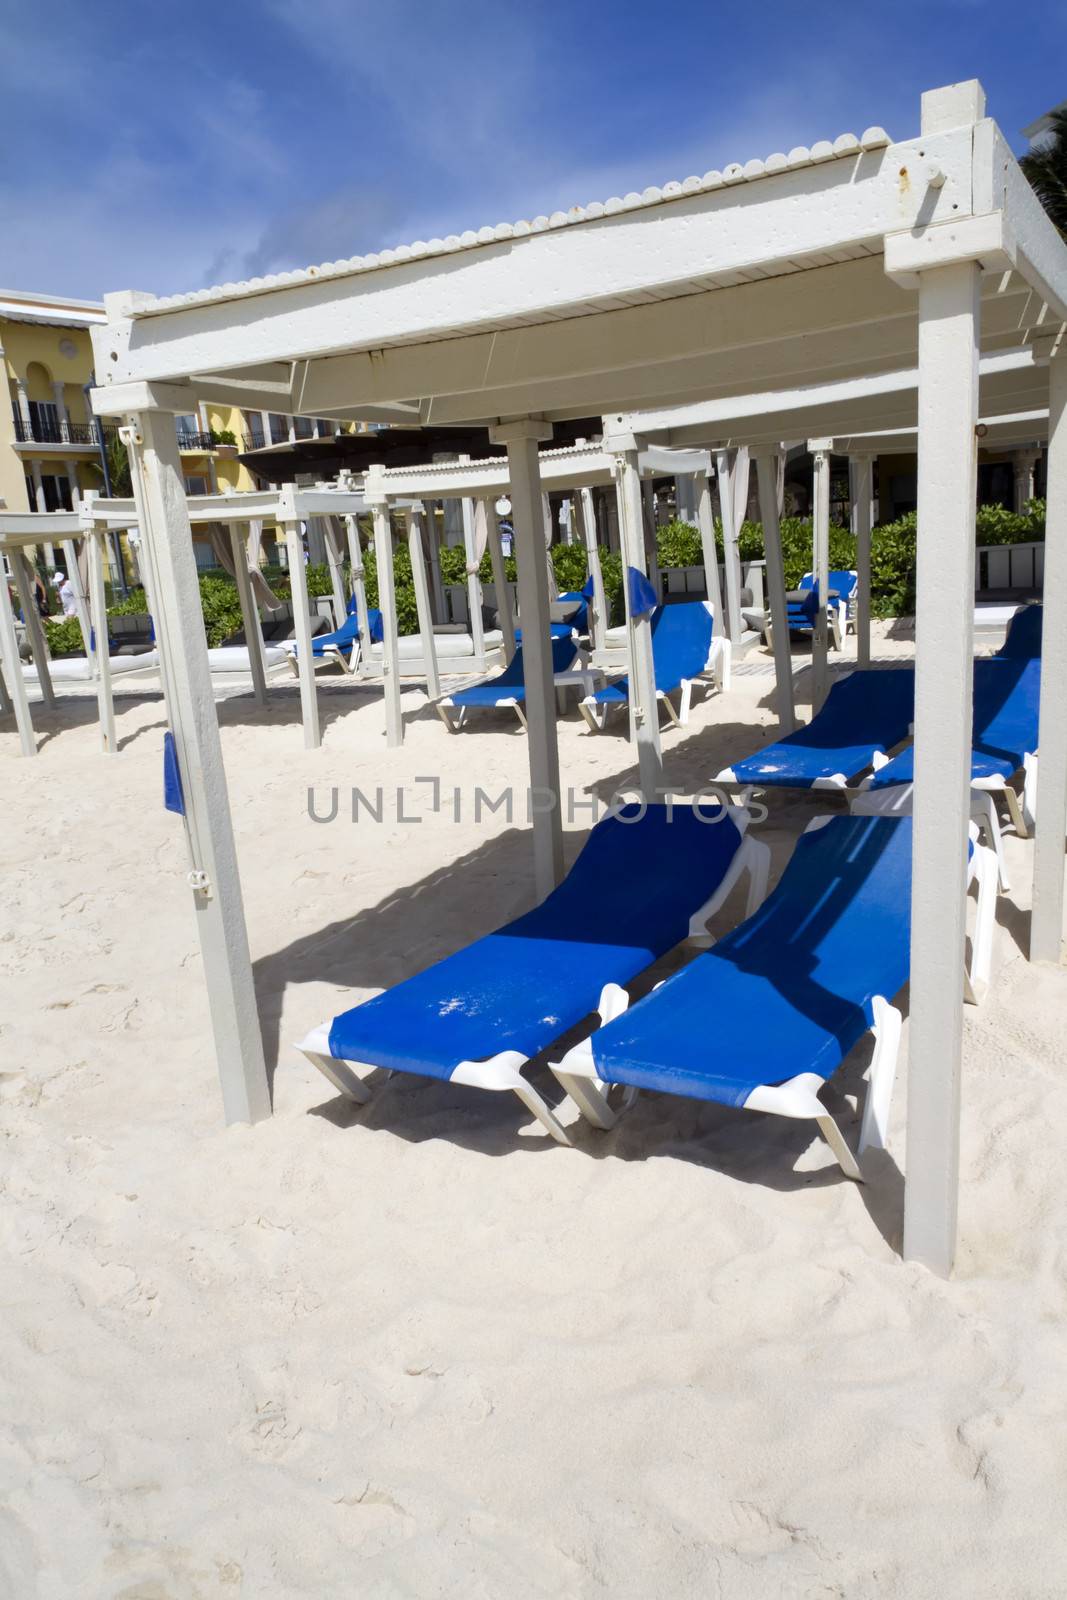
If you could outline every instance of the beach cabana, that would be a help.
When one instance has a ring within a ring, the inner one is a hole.
[[[375,547],[379,578],[392,593],[392,537],[390,517],[393,512],[406,516],[419,622],[419,654],[403,657],[395,633],[395,602],[382,606],[385,635],[380,652],[371,652],[367,665],[385,676],[387,743],[402,743],[403,723],[400,705],[400,679],[405,675],[425,676],[431,698],[439,696],[443,648],[447,648],[449,669],[473,673],[484,672],[496,663],[491,653],[501,651],[509,661],[514,652],[516,632],[499,539],[497,501],[512,490],[508,455],[487,458],[400,466],[370,465],[364,480],[365,501],[374,508]],[[623,465],[598,442],[580,442],[557,449],[544,449],[538,452],[538,477],[546,546],[552,533],[543,509],[549,493],[565,490],[574,496],[593,589],[590,610],[590,639],[595,652],[608,645],[608,616],[599,556],[593,489],[612,486],[618,498],[620,527],[626,514]],[[464,524],[469,629],[459,641],[446,635],[435,641],[420,527],[426,501],[457,498],[472,509]],[[696,486],[710,602],[721,625],[723,615],[709,483],[714,471],[706,451],[666,449],[651,445],[637,452],[636,473],[642,487],[662,477],[690,478]],[[484,629],[479,568],[487,548],[491,558],[500,629],[490,638]],[[640,526],[643,562],[650,558],[655,536],[642,499]]]
[[[193,561],[173,417],[200,399],[342,418],[398,401],[413,406],[422,422],[485,421],[508,456],[522,618],[531,788],[549,799],[532,821],[534,885],[543,897],[562,876],[562,843],[539,445],[551,439],[554,419],[788,389],[917,368],[918,518],[915,770],[905,1254],[944,1272],[952,1265],[956,1227],[970,763],[975,489],[980,354],[1027,346],[1044,367],[1050,413],[1045,615],[1032,954],[1058,960],[1062,930],[1063,821],[1067,807],[1067,413],[1067,247],[1041,208],[973,81],[925,93],[918,128],[897,141],[877,127],[563,212],[184,295],[115,294],[106,298],[107,322],[93,329],[97,414],[128,419],[142,533],[153,548],[165,648],[176,665],[167,699],[194,858],[192,879],[227,1117],[267,1116],[269,1098]],[[658,769],[648,619],[630,614],[630,673],[644,786],[651,789]],[[622,465],[624,563],[645,572],[638,437],[619,424],[603,440]],[[802,437],[825,437],[808,418]]]

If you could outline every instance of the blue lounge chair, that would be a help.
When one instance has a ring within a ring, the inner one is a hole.
[[[1027,837],[1033,818],[1039,722],[1040,660],[1022,656],[996,656],[975,662],[971,767],[972,812],[997,854],[1001,887],[1009,887],[994,796],[1002,794],[1019,837]],[[911,810],[914,775],[914,747],[910,745],[869,777],[851,803],[855,812],[905,814]],[[1011,783],[1020,769],[1024,775],[1022,802]]]
[[[313,636],[311,643],[313,663],[316,669],[322,664],[339,664],[347,671],[354,671],[361,641],[358,617],[350,611],[341,627],[332,632]],[[373,608],[368,611],[371,642],[381,642],[383,635],[383,623],[381,611]],[[297,672],[297,660],[298,648],[295,641],[287,641],[285,645],[293,671]]]
[[[902,1019],[891,1002],[909,976],[912,819],[848,816],[819,821],[800,839],[780,881],[755,914],[630,1009],[572,1048],[552,1071],[591,1122],[609,1128],[615,1117],[605,1090],[618,1084],[816,1121],[848,1177],[861,1178],[859,1166],[817,1092],[869,1029],[876,1041],[859,1147],[884,1144]],[[995,898],[995,862],[972,838],[969,858],[980,898],[971,969],[964,979],[969,998],[987,973]]]
[[[695,601],[659,606],[652,617],[651,632],[657,701],[665,705],[674,723],[680,726],[688,723],[693,683],[709,670],[715,670],[717,685],[723,688],[728,667],[722,641],[713,640],[713,610],[707,602]],[[628,676],[623,676],[582,700],[580,710],[593,731],[603,731],[608,711],[615,707],[627,707],[629,700]],[[680,690],[680,707],[676,713],[669,696]]]
[[[540,1095],[522,1075],[521,1066],[597,1009],[605,1021],[627,1000],[622,986],[692,933],[697,936],[743,872],[749,873],[749,905],[752,910],[765,892],[769,853],[765,845],[744,835],[748,814],[736,808],[649,805],[628,807],[603,819],[593,830],[565,880],[534,910],[308,1034],[299,1047],[341,1093],[362,1103],[370,1096],[355,1067],[387,1068],[489,1089],[512,1090],[556,1138],[567,1143],[566,1134]]]
[[[768,786],[840,791],[869,767],[880,765],[888,751],[908,737],[914,714],[914,670],[907,668],[854,671],[834,682],[821,709],[808,724],[719,772],[714,782],[750,788]]]
[[[456,733],[464,725],[468,712],[473,709],[510,707],[514,710],[523,728],[527,726],[524,709],[525,693],[523,650],[520,644],[508,666],[503,671],[479,683],[453,692],[435,702],[436,708],[449,730]],[[559,691],[576,684],[585,693],[592,692],[597,674],[587,667],[583,655],[572,635],[561,638],[553,638],[551,644],[554,683]]]
[[[1024,607],[1013,616],[1009,624],[1005,640],[995,655],[1001,659],[1027,659],[1040,658],[1043,615],[1043,607],[1039,602]]]

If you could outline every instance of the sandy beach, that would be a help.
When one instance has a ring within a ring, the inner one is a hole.
[[[34,707],[41,755],[21,761],[11,718],[1,718],[0,1187],[3,1251],[0,1339],[0,1598],[7,1600],[314,1600],[330,1597],[720,1597],[724,1600],[910,1600],[962,1596],[1049,1600],[1065,1593],[1067,1218],[1063,1183],[1067,1072],[1063,974],[1024,961],[1031,845],[1008,836],[1012,892],[1001,898],[990,996],[966,1014],[960,1256],[951,1283],[899,1259],[906,1069],[897,1080],[890,1151],[870,1158],[865,1188],[849,1183],[807,1125],[647,1094],[610,1135],[578,1126],[573,1151],[550,1143],[513,1098],[401,1076],[383,1081],[366,1109],[344,1102],[291,1046],[311,1027],[490,929],[530,904],[529,837],[501,811],[473,820],[474,789],[526,788],[526,741],[509,713],[487,716],[451,738],[413,690],[406,747],[387,753],[376,692],[324,690],[324,748],[303,751],[295,687],[261,711],[239,694],[218,709],[276,1108],[257,1128],[223,1128],[180,824],[161,805],[161,698],[118,694],[119,755],[99,754],[93,700],[65,694],[53,714]],[[769,669],[756,657],[725,695],[699,698],[689,728],[664,734],[667,774],[687,791],[770,734]],[[589,826],[589,795],[603,802],[633,773],[622,729],[594,738],[573,712],[559,724],[562,768],[579,804],[567,824],[570,857]],[[763,828],[779,874],[799,831],[827,800],[778,797]],[[861,1044],[826,1095],[854,1142],[869,1046]],[[351,820],[351,789],[381,786],[383,821]]]

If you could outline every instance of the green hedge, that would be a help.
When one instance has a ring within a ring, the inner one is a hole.
[[[875,528],[872,535],[872,612],[877,616],[910,615],[914,613],[916,517],[912,514]],[[1034,500],[1019,515],[998,506],[979,508],[976,518],[976,543],[979,547],[1043,540],[1045,524],[1045,502]],[[217,646],[243,626],[236,584],[225,572],[210,572],[200,577],[200,590],[209,647]],[[657,530],[659,566],[666,568],[701,565],[702,551],[697,527],[677,520]],[[786,516],[780,524],[787,587],[795,587],[811,566],[812,520]],[[399,543],[393,558],[400,633],[415,633],[418,626],[410,559],[407,549]],[[586,554],[582,545],[554,545],[550,553],[560,592],[581,589],[587,578]],[[611,623],[621,622],[623,614],[621,557],[602,546],[600,556]],[[82,651],[80,627],[74,618],[46,621],[49,648],[56,654]],[[855,566],[855,540],[847,529],[835,526],[830,529],[830,568],[850,568]],[[467,582],[463,547],[441,547],[441,574],[446,587]],[[742,562],[763,558],[762,525],[746,521],[739,532],[738,547]],[[308,594],[316,598],[333,592],[327,566],[306,567]],[[148,611],[143,589],[107,607],[109,616]],[[374,548],[363,554],[369,605],[379,603]],[[291,593],[288,573],[274,566],[263,573],[278,597],[289,601]],[[489,554],[484,556],[479,573],[484,583],[493,579]],[[514,557],[504,560],[508,582],[517,578]],[[721,523],[716,520],[716,539],[721,559],[723,549]]]

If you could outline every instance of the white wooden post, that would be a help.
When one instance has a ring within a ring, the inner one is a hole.
[[[791,645],[787,617],[786,591],[780,529],[778,494],[778,455],[773,449],[752,449],[756,462],[761,522],[763,530],[768,602],[770,610],[777,694],[776,702],[780,733],[784,736],[793,731],[796,725]]]
[[[675,479],[676,483],[692,481],[696,494],[696,518],[701,540],[702,557],[705,569],[707,597],[714,610],[716,627],[720,633],[728,634],[727,620],[724,616],[715,532],[710,473],[702,472],[691,480]]]
[[[226,1122],[256,1122],[268,1116],[271,1109],[233,833],[179,450],[172,413],[188,408],[180,398],[169,410],[144,411],[134,419],[135,428],[125,430],[144,551],[150,570],[168,719],[174,740],[182,784],[191,867],[188,880],[193,893]],[[145,385],[146,398],[153,398],[154,386]]]
[[[480,566],[475,529],[474,501],[465,497],[461,504],[466,572],[469,619],[474,657],[481,659],[484,655],[484,625],[482,613],[482,589],[479,571]]]
[[[484,518],[493,575],[493,581],[497,599],[498,622],[502,633],[506,660],[510,663],[516,648],[514,619],[510,587],[506,577],[506,568],[500,541],[499,521],[493,500],[480,499],[476,506],[476,518]]]
[[[662,596],[658,556],[656,510],[654,486],[650,479],[641,483],[642,495],[643,523],[647,561],[647,573],[658,595]]]
[[[95,662],[97,694],[101,747],[105,753],[114,753],[117,749],[111,676],[104,575],[104,564],[107,533],[105,529],[100,533],[93,532],[88,535],[87,551],[89,572],[90,612],[96,640]]]
[[[13,611],[7,579],[0,560],[0,653],[2,653],[9,696],[13,704],[20,741],[21,753],[26,756],[36,756],[37,749],[28,697],[20,659]]]
[[[238,593],[255,700],[259,705],[267,705],[265,654],[259,611],[252,594],[245,541],[237,524],[230,524],[228,529],[235,572],[235,581]]]
[[[398,634],[393,553],[393,538],[389,504],[384,491],[371,485],[371,474],[384,471],[384,467],[370,467],[365,483],[364,499],[372,507],[379,606],[382,616],[383,638],[383,657],[382,664],[387,746],[393,748],[402,745],[404,736],[399,668]]]
[[[974,536],[978,409],[979,267],[968,262],[923,272],[919,279],[918,382],[918,528],[917,532],[914,833],[912,874],[909,1054],[904,1254],[940,1273],[949,1274],[953,1265],[957,1220],[966,865],[970,796],[973,682]]]
[[[421,502],[415,501],[406,511],[407,535],[418,617],[421,649],[426,669],[427,691],[430,700],[436,700],[440,694],[440,681],[429,589],[422,539],[421,522],[423,507]]]
[[[332,514],[322,517],[323,543],[330,577],[336,629],[342,627],[347,617],[347,600],[344,587],[342,557],[337,532],[336,522]]]
[[[1032,448],[1014,450],[1012,457],[1013,471],[1013,510],[1020,514],[1024,511],[1026,503],[1034,497],[1035,468],[1040,456],[1040,449]]]
[[[552,425],[536,418],[525,418],[490,427],[491,442],[507,446],[517,569],[519,614],[522,626],[523,668],[529,752],[535,887],[541,899],[557,885],[563,874],[561,795],[550,631],[549,576],[545,546],[545,528],[537,442],[552,438]]]
[[[442,623],[448,622],[449,616],[440,563],[440,548],[436,523],[436,501],[424,500],[426,519],[427,555],[434,608],[435,620]]]
[[[322,744],[313,655],[307,577],[300,520],[296,515],[291,489],[287,487],[288,504],[279,503],[279,518],[284,529],[294,618],[303,731],[305,749],[317,749]]]
[[[32,569],[23,548],[12,548],[10,559],[24,621],[32,653],[33,662],[40,687],[43,705],[51,710],[56,702],[49,670],[49,655],[43,626],[37,608]]]
[[[366,584],[358,522],[358,518],[354,514],[344,516],[351,573],[352,590],[356,605],[356,612],[360,636],[360,656],[365,661],[371,646],[369,612],[366,593]]]
[[[662,789],[663,769],[659,727],[659,710],[656,695],[650,614],[634,617],[630,603],[629,566],[647,576],[643,515],[643,501],[637,441],[630,435],[606,435],[603,448],[614,456],[629,656],[628,699],[631,738],[636,746],[641,791],[647,800],[657,800]]]
[[[594,498],[592,488],[583,488],[578,492],[576,503],[581,519],[589,573],[593,583],[593,594],[590,609],[591,616],[590,631],[591,646],[595,650],[601,650],[606,647],[609,618],[598,544]]]
[[[1049,361],[1050,405],[1047,470],[1045,554],[1040,701],[1039,756],[1037,778],[1030,954],[1031,960],[1060,961],[1064,897],[1064,835],[1067,818],[1067,568],[1067,351],[1062,350]]]
[[[821,708],[829,689],[828,627],[830,477],[830,442],[826,440],[810,440],[808,446],[813,458],[813,548],[812,561],[814,581],[817,589],[818,601],[813,620],[811,680],[812,711],[813,715]]]
[[[83,641],[83,645],[87,661],[91,663],[93,654],[88,604],[82,581],[76,545],[74,539],[67,539],[62,542],[67,577],[73,587],[76,612]]]
[[[857,592],[856,597],[857,660],[859,668],[868,668],[870,663],[871,619],[871,552],[873,473],[873,457],[865,454],[851,457],[852,511],[853,529],[856,539]]]
[[[733,470],[728,451],[716,451],[716,471],[724,546],[724,560],[726,591],[726,628],[728,636],[736,644],[741,637],[742,627],[740,604],[741,575],[737,539],[738,532],[735,512]]]

